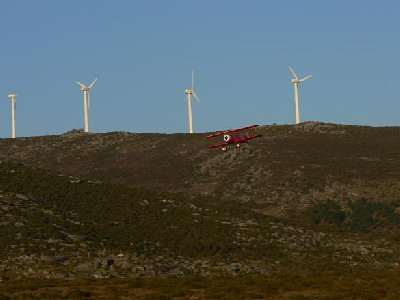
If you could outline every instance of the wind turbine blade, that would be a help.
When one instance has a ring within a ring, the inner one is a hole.
[[[300,78],[300,82],[302,82],[312,77],[312,75],[310,75],[305,77],[301,79]]]
[[[194,88],[194,72],[192,69],[192,84],[191,87],[193,91]]]
[[[88,104],[88,108],[90,108],[90,93],[91,92],[87,91]]]
[[[86,88],[86,86],[78,81],[75,81],[78,85],[84,88]]]
[[[299,79],[298,78],[296,74],[293,69],[289,66],[289,68],[295,79]]]
[[[192,91],[194,97],[199,103],[200,101],[200,100],[197,95],[196,95],[194,91]]]
[[[98,77],[96,77],[93,81],[88,87],[90,90],[91,86],[92,88],[93,86],[98,79]]]

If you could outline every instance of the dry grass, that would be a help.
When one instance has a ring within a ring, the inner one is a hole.
[[[0,285],[0,299],[398,299],[400,295],[399,286],[400,280],[395,273],[368,273],[328,274],[283,274],[270,277],[251,276],[239,277],[218,277],[206,278],[198,277],[180,278],[134,279],[126,280],[122,279],[98,280],[50,281],[43,280],[29,281],[13,281],[5,282]]]

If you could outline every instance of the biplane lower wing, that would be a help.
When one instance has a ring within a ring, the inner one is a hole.
[[[228,145],[229,144],[225,142],[225,143],[216,144],[208,146],[208,148],[215,148],[224,147]]]

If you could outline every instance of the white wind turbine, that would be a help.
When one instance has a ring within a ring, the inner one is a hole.
[[[90,105],[90,95],[89,91],[93,86],[98,79],[98,77],[96,77],[92,82],[91,84],[87,86],[83,84],[78,81],[74,81],[80,86],[81,91],[83,91],[84,97],[84,132],[89,132],[89,117],[88,113]]]
[[[12,138],[16,138],[16,99],[18,95],[15,92],[10,94],[7,96],[11,99],[12,107]]]
[[[193,133],[193,125],[192,106],[192,95],[199,103],[200,101],[194,90],[194,73],[192,70],[192,84],[191,88],[187,88],[185,91],[185,92],[187,96],[188,107],[189,121],[189,133]]]
[[[298,89],[298,84],[312,77],[312,75],[307,76],[301,79],[299,79],[293,69],[289,66],[289,68],[291,72],[293,75],[292,82],[294,85],[294,97],[296,113],[296,124],[299,124],[300,122],[299,102]]]

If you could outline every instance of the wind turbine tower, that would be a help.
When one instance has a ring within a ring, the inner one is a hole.
[[[7,96],[11,99],[12,109],[12,138],[16,138],[16,99],[18,95],[15,92],[10,94]]]
[[[189,133],[193,133],[193,125],[192,106],[192,95],[199,103],[200,101],[194,90],[194,73],[192,70],[192,84],[191,88],[187,88],[185,91],[185,92],[187,96],[188,107],[189,121]]]
[[[293,69],[289,66],[289,68],[293,76],[292,81],[292,82],[294,85],[294,97],[296,113],[296,124],[299,124],[300,122],[299,102],[298,89],[298,84],[312,77],[312,75],[309,75],[301,79],[299,79]]]
[[[76,82],[80,87],[80,88],[84,95],[84,132],[89,132],[89,116],[88,114],[90,106],[90,93],[89,91],[93,86],[98,79],[98,77],[97,77],[90,83],[91,84],[87,86],[77,81]]]

